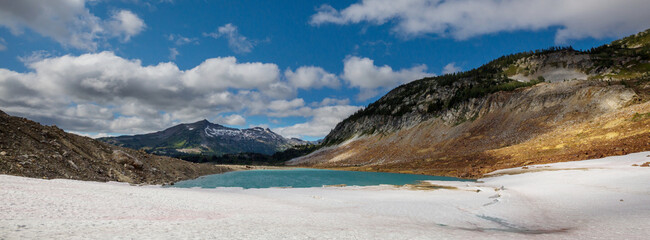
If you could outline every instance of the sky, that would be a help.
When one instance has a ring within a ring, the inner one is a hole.
[[[339,122],[401,84],[422,78],[472,69],[503,55],[555,46],[572,46],[577,49],[588,49],[650,28],[650,3],[646,0],[367,0],[341,1],[311,0],[242,0],[238,1],[174,0],[0,0],[0,110],[48,125],[55,125],[67,131],[93,137],[138,134],[159,131],[177,124],[197,121],[204,119],[235,128],[266,127],[284,136],[314,140],[322,138]]]

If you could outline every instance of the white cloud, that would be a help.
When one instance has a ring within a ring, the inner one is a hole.
[[[114,135],[112,135],[107,133],[97,133],[93,132],[93,133],[86,132],[68,131],[71,133],[82,136],[89,137],[94,139],[106,137],[110,137]]]
[[[285,70],[285,76],[293,87],[305,89],[328,87],[331,88],[336,88],[340,86],[340,81],[336,75],[330,73],[319,67],[309,66],[298,67],[295,72],[289,69]]]
[[[224,117],[222,116],[217,117],[215,120],[217,123],[226,125],[237,126],[242,126],[246,125],[246,121],[244,117],[240,115],[236,114],[232,114]]]
[[[51,0],[47,1],[33,0],[22,0],[18,1],[0,1],[0,25],[8,27],[15,36],[23,33],[25,28],[30,29],[39,34],[53,39],[63,45],[80,49],[91,50],[97,49],[97,41],[111,37],[120,37],[123,41],[127,41],[133,36],[141,32],[145,25],[143,21],[130,11],[126,10],[117,11],[109,20],[103,20],[92,14],[86,6],[86,0]]]
[[[272,84],[278,82],[280,76],[278,66],[274,64],[269,64],[256,62],[252,63],[238,63],[235,57],[219,57],[205,60],[205,61],[193,69],[186,71],[182,77],[185,84],[198,89],[217,90],[225,90],[229,88],[246,89],[261,88],[265,87],[270,89]]]
[[[461,40],[484,34],[521,30],[538,30],[553,27],[559,27],[556,36],[556,42],[563,43],[570,39],[615,37],[619,37],[641,31],[650,27],[650,5],[647,0],[622,0],[618,1],[604,0],[459,0],[455,1],[431,0],[363,0],[339,11],[328,5],[321,6],[311,18],[310,23],[315,26],[328,23],[339,24],[354,24],[364,22],[380,25],[390,22],[395,24],[393,31],[403,36],[416,36],[426,34],[433,34],[452,37]]]
[[[305,104],[304,100],[301,98],[297,98],[299,99],[294,99],[290,101],[284,100],[276,100],[269,103],[269,109],[273,111],[280,112],[288,111],[288,110],[304,106]]]
[[[182,122],[191,122],[206,118],[223,124],[241,126],[247,125],[245,116],[261,115],[274,118],[297,117],[308,118],[306,122],[282,128],[280,133],[289,136],[303,136],[322,137],[341,120],[357,110],[359,106],[349,106],[349,99],[325,98],[321,101],[307,104],[303,98],[295,98],[295,91],[286,80],[281,78],[277,65],[268,63],[250,62],[240,63],[233,57],[207,59],[196,67],[182,71],[175,63],[167,62],[144,66],[140,60],[122,58],[111,52],[101,52],[78,55],[52,56],[38,52],[24,61],[29,72],[22,73],[0,68],[0,109],[10,114],[26,117],[45,124],[55,124],[64,129],[94,136],[98,133],[133,134],[157,131]],[[399,76],[400,71],[390,71]],[[293,92],[293,97],[285,91]]]
[[[361,58],[354,56],[348,57],[344,60],[344,70],[342,77],[350,86],[360,88],[361,92],[358,99],[364,100],[373,97],[382,90],[391,89],[405,83],[425,77],[430,76],[434,76],[435,74],[426,72],[427,66],[423,64],[406,69],[402,69],[398,71],[393,70],[390,66],[386,65],[382,66],[377,66],[374,64],[374,60],[367,58]]]
[[[175,48],[169,48],[170,52],[169,59],[171,60],[175,60],[178,55],[180,55],[179,51]]]
[[[287,137],[297,137],[301,138],[305,136],[321,138],[325,136],[341,121],[360,109],[362,107],[345,105],[343,106],[329,106],[317,108],[312,110],[311,119],[305,123],[301,123],[286,127],[282,127],[271,129],[275,132]]]
[[[311,106],[318,107],[336,105],[348,105],[350,102],[350,100],[346,98],[344,99],[338,99],[326,97],[320,102],[315,102],[311,104]]]
[[[290,101],[284,100],[276,100],[269,103],[267,107],[269,111],[266,115],[274,117],[278,117],[301,116],[310,116],[312,109],[305,106],[305,102],[302,98],[298,98]]]
[[[179,46],[187,44],[192,44],[190,43],[198,44],[198,39],[196,38],[191,38],[185,37],[181,35],[177,34],[171,34],[167,36],[168,40],[174,42],[174,44],[178,45]]]
[[[449,74],[459,72],[463,70],[460,67],[456,66],[454,62],[451,62],[443,67],[442,74]]]
[[[214,119],[226,112],[253,113],[254,110],[262,114],[283,110],[276,106],[274,110],[269,110],[268,103],[277,99],[270,95],[277,94],[275,85],[286,85],[280,77],[277,65],[266,63],[238,63],[234,57],[208,59],[194,68],[187,70],[181,70],[173,63],[160,63],[153,65],[143,66],[140,60],[123,59],[111,52],[102,52],[73,56],[69,55],[54,57],[43,55],[36,55],[24,62],[31,72],[22,73],[0,68],[0,108],[8,113],[26,117],[47,124],[55,124],[67,130],[82,132],[102,132],[127,134],[148,132],[165,128],[177,123],[194,121],[206,118]],[[242,125],[243,116],[237,114],[224,117],[223,120],[234,125]],[[304,100],[286,102],[300,103],[291,106],[304,105]]]
[[[130,11],[126,10],[119,10],[121,11],[114,12],[111,18],[107,23],[108,28],[113,36],[120,37],[122,38],[122,41],[129,41],[131,37],[138,34],[143,31],[147,27],[143,20],[136,15]]]
[[[234,52],[239,53],[246,53],[251,52],[255,45],[255,43],[239,33],[237,26],[229,23],[218,28],[216,33],[205,33],[202,35],[212,37],[216,39],[223,37],[227,38],[229,46]]]
[[[5,39],[0,37],[0,51],[3,51],[7,49],[6,45],[6,41],[4,40]]]

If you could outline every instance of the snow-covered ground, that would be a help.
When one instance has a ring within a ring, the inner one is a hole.
[[[498,171],[476,183],[458,182],[433,182],[439,185],[454,186],[458,189],[415,190],[390,186],[292,189],[244,189],[234,188],[208,189],[181,189],[152,186],[131,186],[119,183],[103,183],[66,180],[44,180],[0,175],[0,239],[114,239],[187,239],[252,239],[491,239],[647,239],[650,234],[650,167],[631,166],[650,162],[650,151],[623,156],[577,162],[561,163]]]

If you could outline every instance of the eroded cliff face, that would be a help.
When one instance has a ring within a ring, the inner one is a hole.
[[[443,111],[437,116],[419,122],[415,119],[405,127],[393,126],[397,129],[389,132],[359,135],[341,144],[324,148],[307,156],[292,160],[287,164],[317,167],[372,171],[383,171],[428,174],[473,178],[497,169],[540,163],[577,160],[641,151],[650,150],[650,103],[642,103],[650,88],[648,81],[635,82],[635,89],[615,82],[579,81],[544,83],[510,92],[499,92],[480,98],[468,100],[455,108]],[[377,118],[368,118],[356,124],[377,124]]]

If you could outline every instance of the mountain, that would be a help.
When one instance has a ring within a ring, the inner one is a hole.
[[[348,169],[352,170],[402,172],[465,177],[472,178],[497,169],[522,166],[531,164],[578,160],[650,150],[650,31],[646,31],[587,51],[578,51],[571,48],[554,48],[505,56],[466,72],[422,79],[400,86],[338,124],[327,136],[321,149],[311,154],[288,162],[293,165]]]
[[[137,184],[142,183],[159,184],[194,178],[204,175],[225,172],[230,169],[212,165],[191,163],[178,159],[157,156],[126,148],[111,145],[89,138],[67,133],[55,126],[44,126],[26,119],[12,116],[0,111],[0,174],[7,174],[21,176],[41,178],[64,178],[81,180],[104,181],[119,181]]]
[[[101,138],[98,140],[116,145],[136,149],[141,149],[151,153],[162,155],[173,156],[189,154],[217,155],[247,152],[271,155],[276,152],[285,150],[291,147],[310,143],[296,138],[287,139],[267,128],[256,127],[247,129],[240,129],[224,127],[218,124],[210,123],[207,119],[193,123],[177,125],[159,132],[140,135]]]

